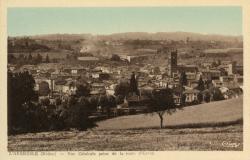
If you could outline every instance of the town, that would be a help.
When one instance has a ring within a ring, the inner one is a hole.
[[[45,99],[49,100],[49,104],[56,104],[57,100],[63,101],[69,97],[77,94],[77,89],[80,85],[84,91],[83,95],[92,97],[111,96],[120,98],[118,104],[112,108],[112,116],[117,116],[117,112],[121,114],[128,114],[145,112],[144,103],[146,99],[146,94],[153,90],[168,88],[173,89],[175,106],[185,106],[192,105],[225,99],[236,98],[243,93],[243,65],[234,60],[224,60],[220,57],[206,58],[214,55],[200,50],[195,54],[195,58],[200,60],[205,57],[205,62],[201,63],[186,64],[182,63],[183,59],[195,59],[190,52],[189,56],[192,58],[186,58],[188,53],[184,54],[172,45],[169,47],[162,41],[159,49],[134,49],[140,53],[130,54],[112,54],[111,58],[106,58],[94,56],[86,51],[87,47],[82,47],[79,56],[75,56],[71,64],[64,62],[70,59],[68,55],[63,62],[54,62],[50,59],[48,53],[45,58],[39,54],[35,57],[30,54],[26,57],[21,54],[16,59],[13,55],[9,59],[12,63],[8,63],[8,71],[15,73],[28,71],[34,77],[35,83],[34,89],[38,95],[39,103]],[[129,86],[132,73],[136,81],[137,88],[134,95],[129,93],[131,86]],[[14,62],[20,61],[26,58],[32,62],[40,59],[40,63],[34,64],[25,64],[21,65]],[[122,42],[112,41],[104,41],[106,45],[120,46],[124,44]],[[195,41],[191,42],[188,37],[185,43],[199,43]],[[15,43],[15,39],[8,42],[14,47]],[[159,65],[159,56],[163,65]],[[27,45],[28,40],[23,46]],[[208,42],[213,44],[216,42]],[[125,93],[127,89],[128,93]]]
[[[7,65],[3,66],[6,73],[3,77],[3,82],[7,82],[4,97],[7,102],[3,101],[3,114],[7,111],[7,143],[7,152],[28,151],[42,151],[46,153],[53,151],[60,151],[59,156],[76,156],[75,151],[85,152],[94,150],[98,159],[104,156],[126,156],[130,157],[155,156],[159,153],[153,151],[245,151],[245,142],[247,111],[246,103],[247,83],[246,74],[247,44],[244,25],[247,17],[245,13],[246,7],[242,5],[192,5],[174,5],[174,1],[167,5],[148,5],[149,3],[134,5],[111,5],[105,2],[105,6],[85,5],[84,1],[80,5],[68,4],[57,8],[57,3],[47,8],[44,2],[39,8],[30,6],[14,7],[8,3],[6,20],[3,29],[4,47],[3,60],[7,60]],[[160,152],[162,159],[172,157],[176,154]],[[89,156],[82,153],[80,156]],[[238,153],[234,156],[239,157]]]

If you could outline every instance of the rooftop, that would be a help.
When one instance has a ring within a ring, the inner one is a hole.
[[[96,57],[78,57],[78,60],[83,61],[98,61],[100,59]]]

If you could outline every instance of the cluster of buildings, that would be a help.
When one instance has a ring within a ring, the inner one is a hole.
[[[203,64],[199,66],[195,65],[179,65],[177,59],[177,50],[173,50],[169,53],[168,62],[168,68],[154,66],[149,64],[144,66],[140,68],[136,71],[137,75],[138,85],[141,94],[140,96],[143,100],[143,93],[146,90],[160,89],[166,87],[174,89],[174,99],[176,104],[180,106],[182,96],[184,93],[185,97],[185,102],[191,104],[198,101],[198,95],[201,94],[203,96],[208,93],[210,94],[210,100],[213,100],[213,96],[208,88],[213,87],[219,88],[225,99],[237,96],[242,93],[243,89],[243,66],[239,65],[234,61],[221,61],[214,67],[214,62],[208,62]],[[180,76],[184,71],[187,81],[187,85],[184,86],[184,89],[180,87]],[[202,92],[197,88],[199,83],[200,78],[204,83],[204,87],[206,84],[206,82],[209,83],[210,87],[206,87]],[[130,101],[130,98],[127,99]]]
[[[237,65],[237,63],[232,61],[221,61],[216,67],[212,65],[212,62],[203,63],[201,66],[193,65],[178,65],[177,50],[172,50],[170,53],[167,61],[168,67],[162,67],[151,64],[145,64],[141,67],[131,63],[134,61],[142,61],[146,58],[151,58],[156,54],[151,54],[136,56],[121,56],[121,60],[125,59],[132,64],[129,64],[117,66],[112,66],[111,64],[101,63],[98,58],[92,57],[78,57],[78,61],[89,65],[81,65],[81,63],[68,65],[57,63],[44,63],[36,65],[24,65],[18,69],[15,65],[8,64],[8,69],[13,72],[28,71],[32,74],[35,80],[35,89],[40,94],[39,97],[48,97],[50,98],[61,97],[75,94],[77,87],[77,83],[85,81],[83,82],[90,86],[90,95],[103,95],[105,94],[114,95],[116,85],[120,83],[120,81],[128,81],[132,72],[136,72],[136,78],[138,82],[138,89],[141,91],[140,94],[148,90],[163,88],[167,87],[172,88],[178,88],[179,81],[179,77],[182,72],[185,72],[188,84],[185,87],[186,101],[191,102],[197,100],[197,96],[199,92],[196,88],[200,77],[205,81],[211,81],[214,86],[222,88],[224,90],[242,87],[243,85],[243,66]],[[181,99],[180,95],[176,94],[175,97],[175,102],[180,103]],[[46,88],[46,86],[49,90],[49,92],[40,92],[39,90]]]
[[[87,65],[76,64],[74,65],[68,65],[56,63],[43,63],[36,65],[24,65],[19,68],[15,65],[8,64],[8,69],[12,72],[17,72],[28,71],[34,77],[35,83],[35,89],[38,93],[40,98],[44,98],[47,97],[51,98],[68,96],[76,93],[77,84],[81,83],[85,83],[89,86],[90,90],[90,95],[98,95],[109,94],[113,95],[115,86],[123,77],[122,73],[124,69],[123,67],[115,67],[108,65],[98,66],[94,63],[90,63]],[[87,58],[89,62],[90,61],[95,61],[97,64],[97,59]],[[82,58],[79,58],[79,62],[83,60]],[[49,92],[44,92],[44,90],[49,90]]]

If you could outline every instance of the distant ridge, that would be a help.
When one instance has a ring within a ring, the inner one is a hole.
[[[39,35],[25,36],[9,37],[12,38],[16,38],[29,37],[33,39],[52,40],[69,40],[86,39],[107,40],[133,40],[137,39],[144,40],[173,40],[178,41],[182,40],[186,41],[187,37],[192,41],[196,41],[198,40],[205,41],[243,41],[243,37],[241,35],[239,36],[228,35],[210,34],[205,34],[189,32],[158,32],[154,33],[142,32],[125,32],[123,33],[116,33],[105,35],[82,34],[49,34]]]
[[[205,40],[224,41],[233,41],[237,40],[238,41],[242,41],[242,36],[221,35],[215,34],[206,34],[187,32],[158,32],[154,33],[140,32],[127,32],[125,33],[116,33],[108,35],[100,35],[99,37],[103,38],[104,39],[115,39],[113,40],[122,39],[135,39],[154,40],[177,40],[175,41],[182,40],[186,40],[188,36],[190,40],[195,40],[193,41],[201,40]]]

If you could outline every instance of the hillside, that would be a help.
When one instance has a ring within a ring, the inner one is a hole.
[[[199,40],[204,41],[233,41],[237,40],[238,41],[242,41],[242,36],[232,36],[224,35],[208,34],[204,34],[188,32],[159,32],[155,33],[139,32],[129,32],[125,33],[117,33],[109,35],[102,35],[98,36],[99,38],[106,39],[111,39],[115,40],[122,39],[135,39],[154,40],[171,40],[178,41],[182,40],[185,41],[189,36],[190,40],[197,41]]]
[[[175,113],[171,115],[165,114],[164,121],[164,126],[170,127],[177,126],[195,126],[195,125],[199,126],[203,124],[206,125],[211,124],[228,123],[237,121],[243,118],[243,99],[241,96],[240,98],[221,101],[217,102],[213,102],[209,103],[186,107],[182,110],[180,110]],[[98,125],[97,130],[116,129],[121,129],[144,128],[152,128],[159,127],[159,118],[157,114],[149,115],[142,114],[138,115],[124,116],[98,122],[97,125]]]
[[[123,55],[147,54],[150,49],[152,54],[158,51],[165,53],[168,48],[178,48],[178,50],[191,56],[199,55],[204,50],[212,51],[217,53],[224,52],[229,48],[241,48],[238,53],[242,54],[242,36],[211,35],[199,34],[200,33],[178,32],[160,32],[156,33],[136,32],[131,32],[127,33],[118,33],[107,35],[78,34],[59,34],[37,35],[21,37],[8,37],[8,52],[18,57],[19,53],[26,54],[34,54],[43,52],[56,59],[60,59],[68,55],[74,56],[73,53],[91,53],[92,56],[110,58],[112,54]],[[227,52],[223,56],[234,58],[234,51],[232,55]],[[162,57],[157,57],[155,62],[161,61]],[[185,43],[187,39],[190,43]],[[59,56],[61,52],[63,56]],[[217,54],[212,55],[217,57]]]
[[[109,40],[119,40],[121,39],[126,40],[131,39],[131,40],[135,39],[152,40],[172,40],[177,41],[181,40],[185,41],[189,36],[189,39],[195,41],[199,40],[210,41],[233,41],[237,40],[238,41],[242,41],[244,37],[240,36],[223,35],[211,34],[204,34],[188,32],[158,32],[154,33],[140,32],[126,32],[122,33],[116,33],[104,35],[82,34],[50,34],[26,36],[24,37],[29,37],[33,39],[48,40],[69,40],[88,39]],[[20,36],[18,37],[8,37],[11,38],[21,38],[25,36]]]
[[[103,150],[112,151],[156,151],[177,150],[181,151],[196,150],[204,151],[235,150],[243,150],[243,126],[240,124],[233,125],[233,122],[239,122],[239,119],[242,119],[242,110],[243,98],[241,98],[203,104],[189,107],[170,116],[165,117],[165,125],[171,126],[186,125],[187,127],[182,127],[170,129],[159,129],[159,118],[155,115],[138,115],[119,117],[103,121],[98,123],[99,127],[85,131],[72,130],[70,131],[55,131],[36,133],[28,133],[8,136],[8,151],[94,151],[105,151]],[[224,144],[224,142],[232,142],[238,146],[234,147]],[[230,125],[221,126],[216,124],[223,124],[232,124]],[[197,128],[194,124],[198,125],[202,128]],[[191,126],[195,128],[187,128]],[[213,124],[209,126],[206,124]]]

